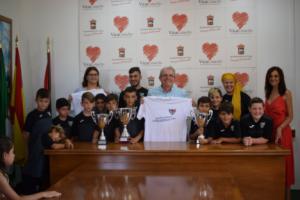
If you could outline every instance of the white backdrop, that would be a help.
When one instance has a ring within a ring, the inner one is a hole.
[[[80,23],[79,27],[80,43],[80,74],[84,73],[87,66],[96,66],[100,69],[103,86],[117,93],[128,85],[128,69],[133,66],[141,67],[144,79],[142,84],[147,87],[152,87],[160,84],[158,77],[159,71],[162,67],[171,65],[177,70],[176,81],[177,85],[186,89],[194,99],[206,94],[210,87],[220,87],[220,75],[225,72],[232,72],[246,83],[245,91],[252,95],[256,93],[256,19],[256,1],[250,0],[151,0],[80,0],[79,11]]]

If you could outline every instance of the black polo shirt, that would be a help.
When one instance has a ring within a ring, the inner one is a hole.
[[[106,141],[112,143],[110,142],[114,142],[115,136],[115,131],[117,127],[118,129],[121,125],[120,126],[120,122],[121,121],[117,120],[114,116],[108,124],[107,123],[104,129],[104,133],[106,138]]]
[[[51,149],[51,146],[55,143],[51,138],[49,135],[50,134],[43,134],[42,139],[42,143],[44,147],[44,148],[49,149]]]
[[[147,96],[148,92],[148,89],[147,89],[143,87],[140,87],[142,88],[136,90],[137,92],[137,106],[139,106],[141,97],[143,97]],[[119,99],[119,107],[126,107],[126,103],[124,99],[124,92],[123,90],[120,94]]]
[[[98,126],[95,118],[94,120],[92,116],[86,116],[82,113],[84,112],[80,112],[74,119],[72,127],[72,137],[78,137],[76,138],[80,141],[84,141],[91,142],[93,138],[93,134],[95,130],[99,132],[100,134],[100,130]]]
[[[66,120],[61,120],[58,115],[57,117],[55,117],[52,121],[54,126],[55,125],[59,125],[64,129],[65,135],[67,138],[71,138],[71,132],[74,118],[70,116],[68,116]]]
[[[31,133],[33,129],[34,128],[36,123],[40,120],[45,119],[43,118],[51,119],[51,113],[48,111],[39,111],[36,109],[35,109],[29,113],[26,118],[23,129],[25,131]]]
[[[210,130],[209,126],[210,128],[214,122],[213,123],[214,119],[212,118],[204,128],[204,134],[205,138],[208,138],[209,136],[209,128]],[[189,133],[190,135],[196,132],[199,127],[197,125],[193,119],[191,122],[190,133]]]
[[[272,119],[269,117],[265,115],[264,115],[260,118],[258,122],[255,122],[250,114],[248,114],[243,117],[242,118],[240,123],[241,125],[241,129],[242,137],[250,137],[257,138],[262,137],[266,139],[271,140],[272,134]]]
[[[247,93],[241,92],[241,117],[244,116],[244,115],[249,113],[248,107],[249,107],[250,102],[251,98],[246,94]],[[225,94],[224,96],[223,94],[223,102],[232,102],[232,95]]]
[[[140,131],[144,130],[144,119],[138,120],[140,119],[135,118],[132,120],[130,120],[127,126],[127,129],[130,136],[132,138],[136,137],[140,132]],[[120,123],[121,125],[120,130],[122,134],[123,131],[123,127],[122,123]],[[143,138],[140,140],[143,141]]]
[[[209,137],[216,139],[223,137],[226,138],[240,138],[241,136],[241,132],[240,125],[239,121],[236,120],[232,120],[231,124],[226,128],[223,124],[220,119],[213,121],[213,123],[207,128],[209,128],[208,133]]]

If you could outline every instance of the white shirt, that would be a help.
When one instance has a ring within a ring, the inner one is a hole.
[[[137,118],[145,118],[145,128],[144,141],[160,141],[185,142],[187,138],[187,124],[186,119],[191,115],[192,107],[192,100],[188,98],[172,97],[159,97],[149,96],[144,98],[144,103],[140,107]]]
[[[71,95],[72,97],[71,107],[71,111],[73,111],[75,116],[76,115],[78,114],[82,111],[81,100],[82,94],[86,92],[90,92],[95,96],[100,93],[106,95],[105,91],[102,89],[93,89],[91,90],[86,90],[72,93]]]

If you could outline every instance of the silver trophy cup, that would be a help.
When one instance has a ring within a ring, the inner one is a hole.
[[[128,123],[136,117],[136,107],[134,108],[119,108],[117,112],[120,120],[123,125],[123,131],[120,138],[120,142],[123,143],[128,143],[128,139],[130,136],[128,132],[127,127]]]
[[[191,112],[192,118],[192,119],[200,129],[202,126],[202,128],[206,127],[206,126],[212,118],[213,114],[213,110],[210,109],[208,113],[201,112],[197,109],[195,109]],[[198,137],[197,142],[198,144],[200,139],[204,139],[205,138],[203,134],[200,134]]]
[[[113,116],[111,112],[110,114],[103,113],[99,114],[97,114],[98,124],[98,126],[101,130],[100,136],[98,140],[98,145],[106,145],[107,143],[104,132],[104,129],[107,124],[109,124]]]

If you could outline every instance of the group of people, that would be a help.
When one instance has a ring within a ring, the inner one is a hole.
[[[43,148],[61,149],[66,148],[73,148],[73,141],[76,140],[96,143],[101,131],[97,123],[97,114],[104,113],[114,113],[119,107],[134,108],[139,109],[140,105],[144,103],[144,97],[151,96],[188,98],[187,92],[183,89],[178,88],[175,84],[175,69],[171,67],[165,67],[160,72],[159,78],[161,86],[148,90],[141,86],[141,72],[138,67],[134,67],[129,70],[129,76],[130,86],[118,95],[109,93],[101,88],[99,82],[99,70],[95,67],[89,67],[85,72],[81,88],[77,89],[76,92],[82,92],[81,99],[82,111],[75,116],[71,116],[72,95],[68,99],[60,98],[56,100],[57,117],[53,118],[49,111],[50,99],[49,92],[45,89],[39,89],[36,94],[36,108],[27,115],[23,130],[28,146],[28,158],[23,170],[23,193],[33,194],[41,190],[46,169]],[[265,101],[258,97],[251,98],[242,91],[242,84],[230,73],[223,74],[222,82],[226,92],[224,96],[219,88],[211,88],[207,96],[203,96],[198,99],[196,108],[199,112],[208,114],[212,109],[213,113],[210,120],[202,121],[192,120],[188,136],[189,140],[197,140],[202,144],[241,143],[247,146],[258,144],[265,144],[269,142],[274,142],[290,149],[292,154],[286,157],[286,184],[289,188],[294,182],[294,172],[292,134],[290,124],[293,118],[292,93],[286,88],[283,71],[278,67],[272,67],[267,71],[265,83]],[[0,163],[0,192],[12,199],[16,199],[16,193],[9,187],[5,169],[14,162],[13,145],[7,138],[1,138],[0,143],[1,158]],[[124,126],[118,117],[112,117],[103,129],[107,142],[119,142]],[[127,125],[130,143],[143,142],[146,119],[133,118]],[[36,193],[31,199],[37,199],[41,197],[47,197],[61,195],[55,192]],[[89,91],[95,89],[101,89],[100,93],[95,95]]]

